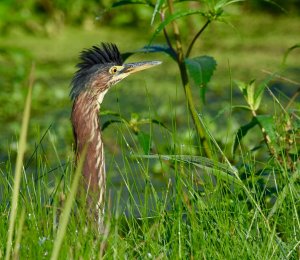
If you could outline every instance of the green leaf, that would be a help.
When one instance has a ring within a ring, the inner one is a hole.
[[[164,123],[156,119],[152,119],[148,121],[151,122],[153,124],[159,125],[160,126],[167,130],[167,131],[172,132]]]
[[[150,41],[150,45],[154,39],[168,24],[177,19],[187,16],[197,14],[201,14],[199,15],[206,16],[204,15],[206,14],[199,10],[189,10],[184,12],[182,11],[177,12],[172,15],[168,16],[162,23],[161,22],[155,31]]]
[[[122,54],[122,57],[124,61],[131,56],[137,53],[152,53],[163,52],[169,55],[175,60],[176,58],[176,53],[166,45],[162,45],[156,44],[158,45],[151,45],[145,46],[142,48],[131,52],[127,52]]]
[[[235,183],[242,186],[243,185],[241,181],[235,176],[238,176],[238,170],[234,167],[221,163],[212,160],[205,157],[198,156],[182,155],[162,155],[157,154],[153,155],[135,155],[132,157],[138,158],[153,159],[168,160],[181,162],[194,165],[196,167],[204,170],[208,173],[212,174],[221,179],[228,182]]]
[[[217,3],[214,8],[217,10],[218,9],[220,9],[232,4],[240,2],[244,2],[246,0],[234,0],[230,1],[226,0],[222,0],[218,2]]]
[[[158,13],[162,6],[165,2],[165,0],[157,0],[156,3],[152,16],[151,20],[151,24],[152,26],[155,19],[157,13]]]
[[[282,61],[281,66],[285,66],[287,58],[291,51],[293,51],[295,49],[300,48],[300,44],[297,44],[293,46],[287,49],[287,50],[284,54]]]
[[[233,151],[232,149],[233,155],[238,145],[242,140],[244,136],[248,133],[248,131],[258,124],[257,120],[253,117],[251,121],[245,125],[241,126],[238,130],[236,135],[235,138],[233,146]]]
[[[236,81],[237,86],[238,86],[242,93],[246,101],[250,107],[252,111],[256,111],[255,107],[259,107],[262,96],[262,92],[261,87],[259,91],[260,91],[258,95],[257,95],[256,91],[256,87],[255,80],[251,80],[249,83],[239,82],[241,81]]]
[[[153,6],[149,1],[137,0],[123,0],[116,2],[112,4],[113,9],[115,7],[124,6],[122,5],[137,4],[143,4]]]
[[[255,80],[252,80],[251,82],[247,84],[247,101],[249,105],[252,109],[252,110],[256,110],[254,109],[254,105],[255,101],[254,103],[255,88],[256,84],[255,86]]]
[[[142,131],[139,131],[137,135],[139,143],[142,147],[145,154],[149,154],[151,146],[151,139],[150,135]]]
[[[121,118],[121,117],[120,113],[114,111],[108,110],[101,110],[100,113],[101,116],[106,116],[107,115],[119,117]]]
[[[237,109],[241,109],[247,111],[251,111],[251,108],[249,106],[237,105],[236,106],[232,106],[233,111],[234,110]]]
[[[190,77],[194,82],[197,86],[202,86],[208,83],[210,80],[213,73],[216,68],[217,64],[214,58],[209,56],[199,56],[201,57],[197,57],[190,59],[189,58],[185,59],[185,63],[187,67],[189,74]]]
[[[257,115],[256,118],[261,126],[262,127],[263,127],[270,138],[272,143],[275,144],[277,141],[277,137],[276,132],[274,128],[274,119],[272,115]]]
[[[116,119],[111,119],[107,120],[102,124],[101,129],[103,131],[110,125],[114,123],[128,123],[128,122],[125,118],[120,115],[122,114],[112,111],[108,110],[104,110],[100,112],[101,117],[102,116],[109,116],[116,117]]]
[[[114,123],[124,123],[124,121],[117,119],[110,119],[112,120],[108,120],[103,123],[101,127],[102,132],[103,131],[110,125]]]
[[[275,74],[275,73],[266,78],[263,82],[258,85],[255,91],[254,96],[254,110],[257,110],[259,108],[264,92],[265,89],[268,83],[274,78]]]
[[[242,93],[245,99],[247,100],[247,85],[246,83],[241,81],[235,80],[235,83]]]

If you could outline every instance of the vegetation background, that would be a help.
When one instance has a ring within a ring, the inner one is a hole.
[[[158,52],[148,53],[137,52],[127,59],[132,61],[147,60],[163,60],[163,65],[128,78],[113,88],[104,100],[102,117],[108,176],[107,234],[99,236],[91,224],[85,222],[85,212],[75,212],[70,218],[60,251],[60,258],[194,258],[234,259],[238,258],[263,259],[300,259],[299,131],[300,43],[300,5],[298,0],[283,0],[271,1],[251,0],[224,5],[222,19],[210,24],[195,43],[191,56],[206,55],[213,57],[217,64],[209,81],[200,87],[192,84],[193,99],[197,110],[205,119],[205,127],[221,149],[222,155],[216,148],[212,149],[214,159],[225,164],[224,157],[238,170],[238,185],[231,181],[232,175],[226,171],[216,174],[217,164],[203,170],[203,164],[212,162],[203,159],[198,140],[177,66],[167,54]],[[21,149],[19,137],[23,131],[21,125],[30,76],[34,64],[31,112],[19,194],[19,206],[16,210],[16,226],[12,234],[12,258],[48,258],[54,254],[58,228],[58,216],[65,208],[63,203],[70,193],[73,176],[73,139],[70,121],[71,102],[68,95],[70,82],[81,50],[104,41],[116,43],[122,52],[129,53],[148,45],[160,23],[158,15],[151,24],[156,4],[163,1],[116,1],[113,8],[113,1],[76,1],[44,0],[18,1],[2,0],[0,4],[0,135],[1,139],[0,154],[0,258],[6,254],[9,240],[9,222],[12,217],[12,198],[17,156]],[[189,43],[205,22],[205,16],[184,16],[178,22],[183,43]],[[175,5],[178,10],[198,10],[209,12],[209,7],[231,1],[184,1]],[[163,154],[171,156],[184,155],[197,156],[197,162],[143,158],[132,158],[133,154]],[[248,99],[250,86],[258,86],[266,82],[258,109],[243,109],[251,106]],[[162,31],[154,40],[155,45],[165,43]],[[173,41],[170,23],[166,27]],[[274,119],[270,122],[254,113]],[[153,3],[153,9],[146,4]]]

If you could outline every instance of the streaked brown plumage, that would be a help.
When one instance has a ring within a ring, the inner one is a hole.
[[[106,179],[104,151],[100,128],[100,124],[98,115],[102,101],[108,89],[132,73],[158,65],[160,61],[150,61],[127,64],[123,64],[121,55],[115,44],[102,44],[83,51],[80,56],[80,63],[77,64],[78,70],[75,74],[72,81],[72,88],[70,93],[73,103],[71,118],[76,147],[76,159],[78,160],[85,146],[87,150],[82,171],[84,176],[85,188],[87,192],[87,203],[90,211],[97,216],[99,228],[103,229],[103,219],[105,200]]]

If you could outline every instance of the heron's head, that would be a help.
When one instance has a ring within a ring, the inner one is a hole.
[[[117,83],[126,77],[131,74],[160,64],[160,61],[149,61],[133,63],[123,64],[121,55],[116,45],[111,43],[103,43],[98,46],[94,46],[89,49],[83,50],[80,55],[80,61],[77,65],[78,69],[74,76],[71,84],[72,86],[70,94],[72,100],[75,100],[80,94],[88,92],[91,96],[97,98],[101,103],[104,95],[111,86]]]

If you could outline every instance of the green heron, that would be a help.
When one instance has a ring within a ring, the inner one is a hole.
[[[136,72],[153,67],[161,63],[158,61],[151,61],[123,64],[121,55],[116,45],[111,43],[103,43],[98,46],[93,46],[89,49],[83,50],[80,55],[80,61],[77,65],[78,69],[72,80],[70,95],[73,102],[71,117],[76,148],[76,162],[81,155],[86,146],[86,153],[82,169],[87,195],[87,203],[89,208],[97,217],[98,225],[101,230],[103,226],[103,219],[105,199],[106,180],[105,165],[103,142],[101,137],[100,124],[98,115],[104,96],[111,87],[129,75]]]

